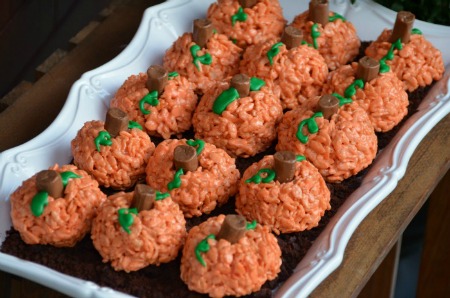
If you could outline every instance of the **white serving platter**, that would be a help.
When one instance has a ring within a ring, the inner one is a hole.
[[[138,30],[132,41],[120,55],[104,65],[86,73],[72,86],[66,102],[59,115],[51,125],[37,137],[22,145],[0,153],[0,245],[5,239],[6,233],[11,227],[9,196],[21,183],[35,173],[56,163],[65,164],[71,162],[70,142],[85,122],[94,119],[103,119],[111,98],[115,92],[129,75],[145,71],[150,64],[161,64],[163,53],[184,31],[191,31],[193,19],[205,16],[207,8],[214,0],[170,0],[146,10]],[[360,187],[349,197],[333,218],[297,267],[294,273],[276,293],[276,297],[307,297],[342,261],[345,248],[352,234],[367,214],[394,190],[399,180],[404,176],[409,159],[420,142],[437,123],[450,112],[450,71],[447,66],[446,74],[422,102],[417,113],[410,118],[391,142],[381,153]],[[0,252],[0,270],[18,275],[59,291],[70,296],[83,297],[130,297],[125,294],[99,286],[93,283],[66,275],[41,265],[19,259]],[[396,13],[368,0],[359,0],[352,6],[348,0],[330,0],[330,9],[346,17],[354,24],[361,40],[374,40],[384,28],[392,28]],[[415,25],[442,52],[446,66],[450,63],[450,27],[435,25],[416,20]],[[307,9],[309,1],[280,0],[286,18],[290,23],[294,16]]]

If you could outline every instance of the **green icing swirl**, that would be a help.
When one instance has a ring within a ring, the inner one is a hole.
[[[239,98],[239,94],[237,90],[235,88],[231,87],[230,88],[223,91],[216,99],[213,104],[213,105],[212,109],[215,114],[221,115],[225,110],[228,106],[228,105]]]
[[[250,80],[250,91],[259,91],[265,84],[264,80],[260,79],[256,77],[251,77]]]
[[[322,112],[316,112],[312,117],[302,120],[299,125],[297,131],[296,136],[299,141],[305,145],[308,141],[308,136],[304,135],[303,132],[303,127],[306,125],[308,129],[309,133],[314,134],[318,132],[319,128],[315,119],[315,118],[319,117],[323,117],[323,116]]]
[[[163,193],[159,191],[156,191],[156,196],[155,201],[159,201],[164,199],[170,196],[170,194],[165,192]]]
[[[167,186],[169,191],[175,189],[175,188],[179,188],[181,185],[181,178],[180,178],[184,173],[183,169],[181,168],[179,169],[178,169],[174,175],[174,176],[173,180],[169,182]]]
[[[214,234],[210,234],[197,244],[197,245],[195,249],[195,254],[197,259],[201,264],[202,266],[206,267],[206,263],[203,258],[201,254],[201,253],[205,253],[209,251],[210,250],[210,246],[208,242],[209,239],[215,239],[215,235]]]
[[[197,147],[196,150],[197,155],[200,155],[204,148],[205,144],[205,142],[204,141],[200,139],[195,139],[197,140],[189,140],[185,142],[190,146],[195,147]]]
[[[31,204],[30,206],[32,214],[37,217],[41,216],[44,211],[45,208],[48,204],[48,193],[44,191],[39,191],[32,199]]]
[[[155,89],[154,91],[150,92],[142,98],[139,102],[139,108],[141,112],[145,115],[146,115],[150,114],[150,111],[145,109],[145,104],[149,104],[152,106],[157,106],[159,103],[158,97],[158,93]]]
[[[98,135],[95,139],[94,141],[97,151],[100,152],[101,150],[100,145],[107,146],[111,146],[112,144],[111,138],[110,134],[106,131],[100,131]]]
[[[296,161],[299,162],[307,160],[306,159],[306,157],[302,155],[296,155]]]
[[[255,220],[254,220],[251,222],[246,224],[246,229],[249,230],[253,230],[255,229],[257,225],[257,221]]]
[[[273,181],[275,179],[276,175],[275,171],[271,170],[273,169],[264,168],[262,169],[261,169],[253,176],[245,181],[245,183],[251,183],[260,184],[261,182],[265,183],[269,183]],[[267,174],[267,176],[263,178],[262,175],[263,174]]]
[[[126,208],[122,208],[118,210],[118,215],[119,223],[124,230],[129,234],[131,234],[131,230],[129,229],[132,225],[134,221],[134,217],[131,215],[133,214],[137,215],[138,213],[137,209],[135,208],[129,208],[131,209]]]
[[[168,73],[168,78],[169,80],[174,78],[180,75],[179,74],[179,73],[175,71],[173,72]]]
[[[356,94],[356,87],[360,88],[360,89],[364,88],[364,81],[361,79],[357,79],[349,86],[348,86],[344,92],[344,96],[347,98],[349,98]]]
[[[416,35],[421,35],[423,34],[421,30],[417,28],[413,28],[411,32],[411,34],[415,35],[418,34]]]
[[[195,44],[191,46],[190,51],[193,58],[193,62],[197,69],[200,71],[200,69],[199,62],[203,64],[204,65],[210,65],[212,62],[212,56],[208,53],[206,53],[202,56],[197,56],[197,52],[202,48],[196,44]]]
[[[343,16],[337,13],[334,13],[334,15],[329,17],[328,20],[329,22],[333,22],[338,19],[340,19],[345,22],[346,20]]]
[[[243,8],[241,7],[239,7],[238,11],[233,15],[231,17],[232,26],[234,26],[237,21],[241,22],[245,22],[247,19],[248,15],[245,13]]]
[[[339,101],[339,105],[340,107],[346,104],[349,104],[353,102],[354,101],[350,98],[346,98],[342,96],[337,93],[332,93],[332,95],[336,97]]]
[[[138,123],[134,121],[129,121],[128,125],[128,129],[138,129],[143,130],[143,127]]]
[[[318,28],[318,24],[316,23],[314,23],[311,28],[311,35],[313,42],[313,46],[315,49],[319,49],[318,48],[317,38],[320,36],[320,32],[316,29]]]
[[[67,171],[60,173],[60,174],[62,181],[64,187],[66,187],[68,183],[69,179],[81,178],[83,176],[78,175],[73,172],[69,171]]]
[[[385,56],[380,60],[380,68],[379,73],[384,73],[389,71],[390,69],[390,67],[386,64],[386,60],[392,60],[394,57],[394,49],[400,50],[402,49],[402,45],[400,37],[398,40],[393,43],[392,44],[389,50]]]
[[[267,53],[267,55],[270,65],[273,65],[273,59],[278,53],[279,55],[280,50],[279,48],[284,44],[281,42],[277,42],[279,43],[274,44],[271,48]]]

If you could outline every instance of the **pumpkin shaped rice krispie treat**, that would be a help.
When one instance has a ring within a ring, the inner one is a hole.
[[[407,115],[409,102],[407,93],[403,90],[403,84],[392,71],[379,72],[379,62],[372,58],[366,56],[360,59],[358,63],[342,66],[330,73],[327,82],[324,86],[323,90],[323,94],[329,94],[336,93],[339,95],[345,95],[345,89],[355,81],[357,86],[355,94],[348,97],[356,101],[367,113],[376,132],[387,132],[393,128]]]
[[[235,159],[231,157],[223,150],[201,140],[178,140],[172,139],[161,142],[156,148],[154,153],[150,158],[146,170],[146,182],[153,188],[170,193],[171,198],[179,205],[184,214],[188,218],[209,213],[217,207],[227,202],[229,197],[233,196],[237,191],[237,184],[240,177],[240,174],[235,164]]]
[[[309,4],[309,10],[295,17],[291,25],[302,31],[304,35],[306,42],[319,51],[324,58],[330,70],[334,70],[340,66],[346,64],[354,59],[358,54],[361,43],[357,34],[356,30],[351,22],[347,21],[344,17],[334,12],[329,11],[329,5],[328,0],[311,0]]]
[[[267,155],[263,159],[247,168],[239,184],[239,191],[236,197],[236,209],[238,213],[244,216],[250,221],[254,220],[271,228],[276,234],[296,232],[312,229],[317,226],[325,211],[330,209],[330,193],[323,178],[317,169],[302,156],[297,156],[291,151],[282,151],[271,155]]]
[[[415,18],[414,14],[404,11],[399,11],[396,20],[393,30],[385,29],[378,38],[367,47],[365,51],[366,55],[380,61],[381,69],[391,69],[403,83],[404,89],[411,92],[415,90],[419,87],[423,87],[431,84],[433,80],[439,80],[442,76],[445,70],[441,52],[437,49],[422,35],[421,31],[413,27]]]
[[[223,149],[233,156],[249,157],[263,151],[269,147],[276,138],[276,128],[282,116],[282,107],[279,98],[272,92],[272,88],[266,86],[264,81],[257,78],[250,78],[245,75],[235,75],[230,82],[223,82],[210,89],[201,99],[192,119],[196,137]]]
[[[90,231],[92,220],[96,216],[98,208],[105,201],[106,197],[99,188],[99,184],[89,174],[73,165],[64,165],[60,167],[56,165],[47,170],[41,171],[28,179],[16,190],[10,195],[12,225],[20,234],[23,241],[28,244],[48,244],[59,247],[72,247]]]
[[[74,164],[87,172],[91,175],[104,187],[110,187],[114,189],[125,189],[133,186],[140,180],[145,179],[145,169],[147,162],[155,147],[148,134],[144,132],[140,126],[134,122],[128,120],[127,114],[121,110],[116,108],[112,108],[108,110],[106,122],[94,120],[85,123],[71,143],[72,152],[74,159]]]
[[[303,39],[303,35],[301,31],[291,26],[285,28],[282,39],[271,40],[248,47],[245,51],[240,64],[240,72],[248,75],[260,78],[272,85],[275,93],[279,94],[282,105],[284,109],[293,109],[305,104],[308,98],[314,97],[320,95],[322,87],[327,78],[328,72],[327,64],[324,59],[317,50],[302,43]]]
[[[269,232],[269,228],[253,222],[248,224],[244,217],[236,215],[221,215],[211,218],[190,230],[184,247],[181,262],[181,278],[187,285],[190,290],[206,294],[211,297],[236,296],[243,296],[259,290],[267,280],[273,280],[280,271],[281,261],[281,250],[274,235]]]
[[[91,234],[94,246],[102,256],[104,262],[111,262],[112,267],[117,271],[123,270],[127,272],[139,270],[149,265],[159,265],[170,261],[176,258],[186,238],[186,224],[185,219],[178,205],[170,198],[169,194],[156,191],[145,184],[138,184],[133,191],[128,193],[120,192],[108,197],[107,201],[102,207],[93,223]]]
[[[193,85],[194,90],[199,94],[203,94],[216,83],[234,75],[239,72],[239,62],[242,51],[243,50],[236,45],[224,34],[216,33],[210,21],[206,19],[198,19],[194,21],[194,28],[193,33],[185,33],[175,41],[171,47],[166,52],[163,58],[163,64],[166,69],[170,71],[176,71],[181,75],[186,77]]]
[[[162,66],[156,65],[152,65],[145,74],[141,73],[136,76],[130,76],[119,89],[111,101],[111,107],[115,107],[125,111],[132,120],[140,124],[149,135],[161,137],[168,139],[173,135],[177,136],[191,128],[191,118],[197,104],[197,95],[195,94],[190,82],[184,77],[175,72],[168,73]]]
[[[302,155],[316,167],[327,182],[339,182],[356,174],[371,164],[377,153],[377,139],[374,129],[366,112],[355,102],[348,98],[343,97],[339,99],[331,95],[325,95],[320,98],[318,106],[314,109],[301,108],[287,112],[284,116],[278,128],[278,143],[276,147],[276,151],[291,151],[298,155]]]
[[[284,18],[282,9],[278,0],[220,0],[210,5],[206,16],[217,30],[227,36],[242,48],[268,40],[280,37],[286,22]]]

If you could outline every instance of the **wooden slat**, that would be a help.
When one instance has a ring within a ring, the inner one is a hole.
[[[67,55],[67,51],[60,49],[58,49],[50,55],[47,59],[36,68],[36,80],[38,80],[44,75],[47,73],[55,66]]]
[[[96,21],[91,21],[90,23],[83,28],[73,37],[69,40],[69,49],[72,49],[81,43],[89,34],[95,30],[95,29],[100,23]]]
[[[0,100],[0,113],[8,107],[12,105],[17,99],[23,95],[32,88],[33,84],[30,82],[26,81],[22,81],[6,95],[2,98]]]
[[[361,292],[358,296],[358,298],[386,298],[393,297],[395,289],[395,284],[400,253],[401,245],[401,238],[394,246],[372,276]]]
[[[342,264],[312,293],[311,297],[336,297],[338,292],[340,297],[356,297],[401,235],[412,219],[420,209],[434,188],[450,167],[450,115],[446,115],[424,139],[417,148],[409,163],[406,174],[392,194],[388,197],[370,213],[356,230],[346,248]]]
[[[123,45],[128,43],[135,34],[139,25],[143,12],[147,7],[162,2],[153,0],[134,0],[117,10],[97,27],[82,43],[73,50],[45,76],[34,85],[32,94],[26,94],[18,99],[15,104],[0,114],[0,141],[0,151],[22,144],[42,132],[53,121],[60,111],[66,99],[72,84],[85,72],[95,68],[109,61],[120,53],[123,49]],[[26,120],[16,115],[27,115]],[[15,137],[10,137],[13,130]]]
[[[450,171],[444,178],[430,197],[425,236],[424,246],[422,254],[417,291],[417,297],[450,297]]]

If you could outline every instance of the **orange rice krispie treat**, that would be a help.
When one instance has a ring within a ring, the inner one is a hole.
[[[206,294],[212,297],[235,296],[243,296],[259,290],[266,281],[275,279],[280,271],[281,261],[281,250],[274,235],[269,232],[269,228],[256,223],[256,221],[248,224],[243,216],[233,215],[220,215],[211,218],[190,230],[184,247],[181,262],[181,278],[187,285],[190,290]]]
[[[239,62],[242,50],[230,40],[226,35],[215,33],[211,22],[205,19],[198,19],[194,21],[194,32],[184,34],[176,40],[172,46],[167,50],[163,58],[163,64],[166,69],[177,72],[181,75],[187,77],[194,86],[194,90],[200,94],[205,93],[207,89],[211,87],[215,84],[239,72]]]
[[[106,197],[99,188],[99,184],[89,174],[73,165],[64,165],[60,167],[56,165],[47,170],[41,171],[25,181],[10,197],[11,207],[11,217],[13,226],[20,234],[23,241],[28,244],[48,244],[59,247],[72,247],[90,231],[92,221],[95,216],[100,205],[105,201]]]
[[[171,139],[161,142],[156,148],[153,155],[150,158],[146,170],[147,177],[146,178],[147,184],[154,188],[165,192],[167,191],[175,202],[179,204],[181,209],[186,217],[200,216],[204,213],[208,214],[215,208],[227,202],[229,197],[235,195],[240,174],[235,164],[235,159],[231,157],[223,150],[201,140],[179,140]]]
[[[377,151],[377,138],[373,127],[366,112],[355,102],[348,98],[337,98],[330,95],[325,95],[320,98],[317,110],[301,108],[287,112],[278,128],[278,143],[276,147],[276,151],[290,151],[302,155],[316,167],[327,182],[339,182],[359,172],[372,163]]]
[[[361,44],[355,28],[353,24],[340,15],[336,13],[329,11],[328,0],[311,0],[309,4],[309,10],[295,17],[291,25],[302,31],[308,44],[317,49],[324,58],[330,70],[333,70],[353,60],[359,52],[359,48]]]
[[[143,132],[141,128],[133,122],[128,120],[127,114],[116,108],[111,108],[107,114],[106,121],[90,121],[85,123],[71,143],[71,147],[75,165],[91,174],[102,186],[109,187],[116,189],[125,189],[134,186],[137,181],[145,177],[145,169],[147,162],[155,147],[147,133]]]
[[[177,257],[179,251],[183,245],[186,237],[186,222],[182,212],[179,207],[170,197],[168,193],[161,193],[144,184],[138,184],[133,192],[120,192],[108,197],[107,201],[103,205],[92,225],[91,237],[94,245],[101,255],[104,262],[111,262],[112,267],[117,271],[123,270],[127,272],[139,270],[149,265],[158,265],[171,261]]]
[[[357,87],[355,94],[349,97],[356,101],[367,113],[375,131],[384,132],[391,130],[407,115],[409,102],[407,93],[403,90],[403,84],[394,73],[390,71],[379,73],[379,62],[372,58],[365,56],[357,63],[342,66],[330,73],[327,82],[324,86],[323,90],[323,94],[329,94],[336,93],[344,96],[346,88],[355,82]]]
[[[321,89],[328,75],[328,70],[326,62],[316,49],[302,44],[303,36],[302,32],[291,26],[287,26],[280,41],[272,40],[251,46],[246,49],[240,64],[240,71],[250,76],[258,77],[274,85],[274,92],[280,95],[281,102],[284,109],[293,109],[303,105],[308,98],[314,97],[320,95]]]
[[[411,92],[418,88],[431,84],[433,80],[439,80],[442,76],[445,70],[441,52],[425,39],[420,30],[413,28],[415,18],[414,14],[404,11],[398,12],[396,21],[393,30],[385,29],[377,39],[366,48],[365,53],[368,56],[380,60],[381,69],[391,69],[403,83],[404,89]]]
[[[148,69],[146,74],[142,73],[136,76],[130,76],[118,90],[111,102],[111,107],[119,108],[124,111],[129,115],[130,119],[140,124],[147,132],[150,136],[160,136],[167,139],[174,135],[178,135],[190,129],[191,125],[191,118],[197,104],[198,97],[194,92],[190,82],[184,77],[175,72],[168,73],[162,66],[154,65]]]
[[[308,230],[317,226],[325,211],[330,209],[330,192],[323,178],[317,169],[302,156],[296,156],[293,152],[282,151],[272,155],[265,156],[262,160],[248,167],[240,181],[239,191],[236,197],[236,209],[238,213],[244,216],[249,220],[255,220],[259,223],[268,226],[276,233],[288,233]]]
[[[268,40],[280,37],[286,23],[283,14],[282,8],[278,0],[218,0],[209,7],[206,18],[210,19],[214,27],[221,33],[227,36],[242,48]]]
[[[215,88],[211,88],[201,99],[192,119],[196,138],[203,139],[207,142],[225,150],[230,154],[234,156],[249,157],[263,151],[269,147],[276,137],[276,128],[282,116],[282,107],[279,99],[263,81],[257,78],[250,78],[245,75],[237,75],[232,78],[231,83],[224,82],[217,84]]]

